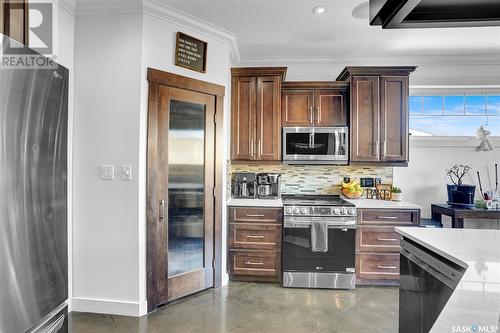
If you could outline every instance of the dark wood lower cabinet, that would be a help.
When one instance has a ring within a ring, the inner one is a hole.
[[[395,285],[399,284],[400,246],[401,235],[395,231],[395,227],[418,227],[420,219],[420,211],[407,209],[358,209],[358,228],[356,234],[356,272],[358,285]]]
[[[238,207],[230,207],[228,213],[229,221],[228,244],[229,248],[228,269],[231,280],[250,281],[263,281],[268,282],[281,280],[281,260],[282,226],[282,208]]]

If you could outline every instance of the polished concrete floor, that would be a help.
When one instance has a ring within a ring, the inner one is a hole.
[[[157,332],[187,333],[191,332],[216,333],[269,333],[273,332],[300,333],[325,333],[329,332],[362,333],[390,333],[398,331],[398,288],[360,287],[353,291],[285,289],[275,284],[266,284],[231,282],[228,286],[203,292],[184,299],[174,304],[170,304],[151,314],[140,318],[79,313],[71,313],[70,318],[70,333],[91,333],[124,332],[128,333]]]

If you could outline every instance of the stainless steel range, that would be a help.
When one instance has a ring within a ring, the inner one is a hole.
[[[355,206],[336,195],[283,195],[284,211],[283,246],[283,287],[310,288],[347,289],[355,289],[355,236],[357,224],[357,216]]]

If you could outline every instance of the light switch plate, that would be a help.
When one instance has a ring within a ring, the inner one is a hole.
[[[114,180],[114,165],[101,165],[100,168],[100,179],[103,180]]]
[[[121,179],[125,181],[131,181],[132,177],[132,166],[130,165],[122,165],[120,166],[121,174]]]

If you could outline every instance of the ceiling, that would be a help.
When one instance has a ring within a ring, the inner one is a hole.
[[[429,29],[393,30],[384,30],[377,26],[370,26],[368,22],[368,13],[363,0],[157,0],[157,1],[215,25],[236,34],[242,62],[285,59],[327,59],[403,57],[422,57],[463,56],[469,59],[487,55],[500,58],[500,27]],[[326,5],[327,13],[320,15],[314,15],[311,10],[318,5]]]

